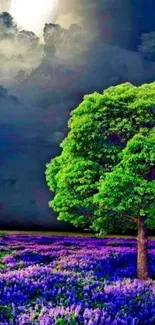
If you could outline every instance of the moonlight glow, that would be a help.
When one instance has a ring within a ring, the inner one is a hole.
[[[20,28],[21,29],[30,30],[34,32],[39,35],[41,35],[44,27],[45,23],[54,23],[56,18],[57,9],[59,0],[12,0],[11,11],[11,13]]]

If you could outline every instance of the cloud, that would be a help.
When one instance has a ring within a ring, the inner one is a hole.
[[[137,47],[137,36],[144,27],[144,25],[135,29],[135,19],[137,15],[138,1],[135,0],[135,11],[133,11],[130,0],[114,0],[108,1],[100,0],[96,1],[90,0],[61,0],[57,24],[46,24],[44,30],[44,44],[41,44],[34,32],[20,31],[16,24],[9,15],[1,14],[0,20],[0,84],[8,86],[8,93],[4,87],[0,87],[0,104],[1,110],[0,133],[0,205],[1,221],[4,214],[6,222],[19,224],[20,220],[22,224],[31,223],[51,226],[56,224],[56,217],[48,207],[48,202],[51,197],[44,178],[45,164],[60,152],[59,144],[67,133],[67,125],[70,113],[80,102],[85,94],[95,91],[101,91],[111,85],[128,81],[138,85],[142,83],[154,80],[155,72],[155,63],[143,60],[139,53],[130,50]],[[139,5],[142,21],[145,15],[142,15],[141,3],[146,7],[142,0]],[[146,28],[148,26],[144,18]]]
[[[0,14],[0,39],[2,40],[4,39],[13,40],[17,31],[17,26],[12,17],[8,12],[4,12]]]
[[[18,25],[20,29],[24,29],[29,30],[34,32],[38,35],[41,36],[43,32],[43,30],[45,23],[54,23],[56,18],[58,4],[58,0],[21,0],[12,0],[11,3],[11,11],[10,11],[12,15],[17,22]]]
[[[98,1],[90,0],[60,0],[59,6],[58,17],[58,23],[62,24],[65,28],[69,26],[75,22],[79,22],[93,33],[98,33],[99,39],[107,42],[110,44],[118,45],[124,48],[131,50],[136,50],[140,40],[141,34],[147,32],[155,30],[155,24],[154,13],[155,7],[154,0],[148,0],[150,1],[142,0],[96,0]]]
[[[9,12],[11,3],[11,0],[0,0],[0,12]]]
[[[6,86],[10,86],[17,81],[16,77],[19,78],[19,71],[23,71],[28,74],[35,68],[39,65],[41,58],[43,54],[43,50],[42,46],[39,41],[39,38],[32,32],[24,31],[19,31],[16,23],[10,14],[6,12],[0,13],[0,57],[1,61],[0,66],[0,82]]]
[[[128,48],[130,47],[133,35],[132,34],[132,6],[130,0],[123,1],[125,0],[100,0],[96,1],[92,0],[84,0],[86,1],[78,0],[79,1],[71,0],[61,0],[60,2],[58,16],[58,22],[64,26],[68,26],[74,22],[80,23],[83,26],[88,29],[91,33],[98,34],[99,38],[109,43],[116,44]]]
[[[48,162],[52,155],[58,154],[59,150],[59,142],[64,136],[63,132],[57,131],[59,128],[58,124],[55,125],[55,119],[50,118],[46,119],[46,123],[43,122],[47,112],[41,109],[31,106],[25,106],[15,97],[9,95],[6,89],[0,86],[0,106],[1,110],[0,129],[0,207],[0,225],[5,224],[8,228],[12,220],[19,225],[20,224],[33,226],[33,223],[46,226],[48,224],[51,226],[57,225],[58,229],[58,223],[55,216],[48,207],[48,203],[51,195],[48,190],[44,177],[45,164]],[[64,226],[60,223],[60,227]],[[52,131],[53,136],[51,140]]]
[[[76,24],[72,24],[67,30],[60,25],[46,24],[44,30],[44,56],[39,66],[22,82],[12,89],[12,93],[19,95],[22,100],[36,105],[46,109],[56,104],[63,102],[64,107],[72,107],[65,104],[67,101],[75,103],[82,99],[83,95],[96,90],[101,91],[106,87],[118,83],[129,81],[138,84],[152,80],[155,73],[155,64],[144,61],[139,53],[126,50],[114,45],[110,45],[105,42],[96,40],[88,30],[81,27]],[[60,113],[63,115],[63,109]]]

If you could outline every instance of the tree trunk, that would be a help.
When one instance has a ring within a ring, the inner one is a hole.
[[[138,221],[138,234],[137,238],[138,246],[137,267],[137,277],[142,280],[146,280],[149,278],[148,265],[148,241],[147,232],[145,224],[145,218],[140,217]]]

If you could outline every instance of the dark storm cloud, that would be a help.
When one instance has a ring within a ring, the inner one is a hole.
[[[133,35],[132,34],[132,6],[130,0],[101,0],[97,1],[89,0],[82,1],[82,0],[77,1],[67,0],[60,0],[60,7],[58,17],[58,21],[62,22],[62,24],[67,25],[75,20],[80,23],[86,28],[87,28],[93,33],[98,33],[99,39],[113,44],[117,44],[124,47],[129,48],[131,44]]]
[[[21,224],[53,226],[59,225],[54,214],[48,209],[48,202],[51,197],[46,185],[44,175],[45,165],[49,160],[60,152],[59,145],[67,132],[67,122],[71,110],[77,106],[85,94],[94,91],[101,91],[108,86],[128,81],[137,84],[154,80],[155,74],[155,63],[143,60],[139,53],[130,49],[136,49],[141,31],[148,31],[149,23],[146,24],[145,12],[143,0],[139,4],[137,0],[107,0],[99,1],[87,0],[61,0],[58,21],[61,25],[47,24],[44,30],[44,44],[40,45],[39,40],[33,32],[19,31],[14,22],[11,28],[13,42],[9,43],[14,54],[3,53],[4,46],[0,48],[0,55],[5,57],[5,65],[0,63],[0,84],[8,84],[8,93],[4,88],[0,88],[0,112],[1,118],[0,133],[0,223],[13,224]],[[138,23],[136,21],[138,5],[140,11]],[[3,31],[8,34],[10,27],[4,26]],[[3,41],[8,42],[8,35],[3,37]],[[23,49],[22,53],[15,53],[19,49]],[[149,24],[153,27],[152,17]],[[2,35],[2,27],[3,23],[0,27],[0,32]],[[7,50],[11,51],[8,45]]]
[[[0,122],[0,226],[5,225],[10,226],[10,224],[20,226],[18,225],[31,227],[35,224],[38,225],[64,228],[62,224],[58,222],[48,207],[48,202],[51,196],[46,186],[44,175],[45,165],[52,155],[54,156],[59,153],[58,144],[65,135],[60,132],[56,132],[55,122],[55,118],[49,116],[41,109],[33,107],[25,107],[15,96],[9,96],[8,92],[2,87],[0,87],[0,113],[1,117]]]
[[[119,47],[115,45],[110,45],[105,42],[96,40],[88,31],[76,24],[72,24],[68,29],[63,28],[59,25],[47,24],[44,30],[44,56],[39,66],[22,82],[12,89],[12,93],[19,95],[21,99],[39,106],[45,109],[52,111],[52,105],[55,112],[54,105],[64,108],[59,110],[61,121],[65,115],[65,111],[67,115],[67,108],[71,109],[72,105],[76,105],[82,98],[84,94],[94,91],[101,91],[106,87],[119,83],[129,81],[138,84],[152,80],[155,73],[155,64],[152,62],[147,62],[143,60],[139,53],[130,51]]]
[[[139,42],[141,34],[145,32],[149,32],[155,29],[155,21],[154,16],[155,8],[155,4],[154,0],[100,0],[96,1],[92,0],[60,0],[60,3],[58,17],[58,21],[66,26],[67,26],[75,21],[81,22],[85,26],[86,26],[93,32],[95,31],[99,33],[101,39],[107,42],[129,49],[136,49]]]
[[[17,32],[17,26],[12,17],[9,13],[5,12],[1,13],[0,14],[0,40],[6,40],[4,39],[12,40],[14,39]]]

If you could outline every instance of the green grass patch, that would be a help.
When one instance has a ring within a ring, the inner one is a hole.
[[[8,305],[0,305],[0,314],[4,315],[6,318],[6,319],[11,320],[13,318],[12,309],[10,305],[6,306]]]
[[[7,255],[12,255],[12,252],[8,250],[4,251],[5,250],[0,250],[0,260]]]
[[[6,269],[7,267],[8,266],[4,263],[5,264],[1,263],[0,264],[0,271]]]
[[[61,232],[53,231],[55,232],[49,231],[10,231],[4,230],[6,231],[0,231],[0,236],[3,237],[8,236],[6,235],[11,235],[15,234],[20,235],[39,235],[56,236],[81,237],[95,238],[98,236],[94,233],[84,233],[66,232]],[[112,238],[125,239],[136,239],[136,236],[126,235],[116,235],[111,234],[111,235],[101,237],[101,238],[114,239]],[[149,236],[150,241],[151,240],[155,240],[155,236]]]

